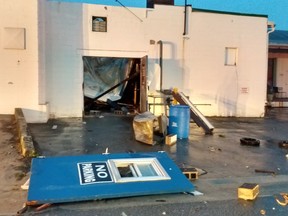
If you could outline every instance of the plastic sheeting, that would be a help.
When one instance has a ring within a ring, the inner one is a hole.
[[[122,58],[97,57],[96,57],[83,57],[84,71],[84,95],[89,98],[94,99],[98,96],[112,87],[118,84],[125,79],[129,75],[132,65],[133,61],[132,59]],[[102,101],[107,101],[107,99],[114,101],[121,99],[124,90],[127,82],[123,84],[112,90],[108,93],[98,99]]]

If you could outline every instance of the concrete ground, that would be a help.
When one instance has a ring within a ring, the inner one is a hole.
[[[278,204],[275,199],[276,195],[282,192],[288,193],[288,168],[287,149],[279,148],[278,142],[288,139],[288,108],[270,109],[265,118],[208,118],[215,128],[213,135],[205,135],[202,129],[191,123],[189,139],[178,140],[174,146],[167,146],[159,142],[153,146],[140,143],[135,141],[132,126],[133,116],[128,116],[103,113],[99,116],[91,116],[82,118],[49,120],[47,124],[28,124],[34,140],[35,146],[41,155],[48,156],[94,154],[102,154],[108,147],[109,153],[166,151],[179,167],[193,166],[202,170],[203,175],[193,182],[196,187],[204,195],[196,196],[185,194],[176,194],[136,197],[94,201],[69,203],[53,205],[37,213],[34,208],[29,208],[25,215],[108,215],[130,216],[135,215],[147,216],[156,215],[258,215],[288,215],[288,206],[284,207]],[[257,183],[260,187],[260,194],[253,202],[237,199],[237,188],[244,183]],[[240,145],[240,140],[244,137],[260,139],[260,147],[254,147]],[[255,169],[273,171],[276,175],[255,172]]]

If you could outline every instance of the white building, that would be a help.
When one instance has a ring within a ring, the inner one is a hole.
[[[288,88],[288,31],[280,30],[275,31],[271,31],[269,35],[269,48],[268,71],[268,82],[270,85],[270,91],[267,93],[273,93],[273,97],[271,102],[271,106],[276,107],[288,107],[288,94],[287,96]]]
[[[138,81],[140,92],[138,98],[140,110],[144,111],[147,107],[148,95],[156,93],[160,88],[165,89],[176,88],[185,93],[204,115],[212,116],[260,117],[264,114],[266,99],[268,47],[267,22],[267,16],[238,14],[193,9],[190,5],[186,8],[177,6],[167,5],[155,5],[154,9],[129,8],[101,5],[74,3],[65,3],[31,0],[27,1],[7,0],[0,0],[0,78],[0,95],[1,103],[0,114],[14,114],[14,108],[21,107],[28,122],[45,122],[48,118],[69,117],[82,117],[84,108],[84,61],[91,58],[96,59],[101,57],[133,59],[140,65],[140,76]],[[157,114],[164,111],[160,105],[156,110]],[[101,25],[99,30],[96,25]],[[92,21],[102,21],[97,23]]]

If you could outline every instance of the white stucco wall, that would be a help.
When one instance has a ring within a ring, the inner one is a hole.
[[[45,42],[45,72],[46,76],[45,80],[46,84],[46,100],[49,104],[50,114],[49,118],[60,117],[82,117],[83,102],[82,85],[83,75],[82,56],[78,53],[83,49],[82,40],[83,31],[82,26],[82,4],[74,3],[68,3],[48,2],[47,0],[45,8],[45,35],[42,34],[41,37],[45,37],[44,44]]]
[[[27,1],[11,0],[0,0],[0,84],[0,114],[13,114],[16,107],[22,108],[27,121],[32,122],[43,121],[47,120],[46,111],[46,105],[40,105],[38,99],[38,66],[38,0],[30,0],[28,5]]]
[[[189,95],[193,103],[200,104],[209,104],[197,107],[206,115],[211,116],[243,116],[247,117],[254,116],[263,116],[266,97],[267,61],[267,39],[266,30],[267,18],[261,17],[221,14],[198,12],[193,12],[189,26],[190,30],[189,38],[187,41],[189,49],[186,56],[185,81],[184,90],[190,93]],[[225,47],[232,47],[238,49],[238,58],[236,66],[225,66]]]
[[[267,17],[261,17],[201,12],[191,12],[191,7],[188,13],[188,24],[187,35],[183,37],[184,27],[184,15],[182,7],[176,7],[156,5],[155,10],[132,9],[134,13],[140,18],[142,22],[126,10],[120,7],[91,6],[87,5],[84,20],[84,55],[101,56],[141,57],[147,54],[149,59],[149,78],[153,77],[151,89],[159,89],[159,47],[157,43],[160,39],[163,43],[163,89],[177,87],[191,98],[192,102],[196,104],[206,104],[197,107],[207,116],[263,116],[266,98],[267,50]],[[91,24],[91,19],[93,15],[108,17],[108,32],[103,34],[89,31]],[[238,49],[238,58],[236,66],[225,66],[225,47],[233,47]],[[156,113],[163,113],[160,107],[156,107]],[[149,44],[149,40],[154,40],[156,44]]]
[[[0,105],[0,113],[13,113],[16,106],[24,108],[29,121],[42,121],[47,118],[46,113],[51,117],[81,117],[83,109],[83,92],[82,88],[83,76],[82,56],[99,56],[140,58],[148,55],[148,78],[151,90],[159,89],[159,41],[163,41],[163,89],[175,87],[190,97],[192,102],[198,104],[210,104],[206,106],[198,106],[204,115],[217,116],[263,116],[266,94],[267,54],[267,39],[266,30],[267,18],[263,17],[243,16],[201,12],[188,12],[188,32],[183,38],[184,26],[184,11],[183,7],[156,5],[154,9],[126,8],[101,5],[41,1],[38,6],[37,0],[32,0],[28,2],[13,0],[1,0],[0,25],[1,30],[0,39],[0,77],[0,97],[2,101],[10,101],[5,105]],[[22,50],[3,49],[3,30],[6,27],[26,28],[26,49]],[[108,20],[108,33],[92,32],[92,16],[105,16]],[[225,47],[238,47],[238,61],[236,66],[224,66]]]

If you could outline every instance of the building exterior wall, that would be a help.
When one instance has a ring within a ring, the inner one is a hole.
[[[83,108],[83,95],[82,91],[83,73],[83,68],[81,52],[83,48],[83,40],[82,17],[83,5],[76,3],[66,3],[50,2],[46,1],[45,7],[43,7],[45,15],[45,32],[42,32],[41,38],[46,37],[43,40],[44,44],[45,54],[43,61],[45,65],[46,100],[49,104],[49,118],[66,117],[81,117]]]
[[[41,119],[47,119],[46,112],[46,105],[39,104],[38,97],[38,66],[39,68],[38,59],[38,0],[30,0],[28,5],[27,1],[7,0],[0,0],[0,84],[0,98],[1,102],[0,111],[1,114],[13,114],[16,107],[20,107],[23,108],[24,114],[27,119],[32,122]]]
[[[187,31],[184,37],[184,8],[166,5],[155,5],[155,9],[128,8],[89,4],[51,2],[46,0],[37,6],[37,1],[33,0],[28,4],[20,3],[15,0],[7,1],[1,0],[5,6],[6,11],[10,10],[9,14],[1,14],[0,27],[11,26],[27,27],[27,50],[0,50],[1,56],[5,56],[5,60],[1,60],[0,69],[9,69],[9,74],[0,73],[2,84],[0,94],[2,99],[14,101],[4,108],[0,107],[0,113],[12,113],[15,107],[22,107],[39,112],[43,106],[49,117],[81,117],[83,109],[83,67],[82,56],[128,57],[139,58],[148,55],[148,82],[150,91],[159,90],[159,54],[159,41],[163,42],[163,89],[176,88],[185,93],[196,104],[209,104],[205,106],[197,106],[204,115],[214,116],[261,116],[264,112],[266,93],[267,55],[267,18],[191,11],[191,6],[188,10]],[[99,32],[92,32],[92,16],[102,16],[107,17],[108,29],[107,33]],[[224,66],[225,47],[236,47],[238,51],[237,66]],[[18,18],[10,21],[2,18],[12,15]],[[25,98],[18,96],[24,88],[27,93]],[[41,121],[39,116],[31,114],[31,121],[35,118]],[[4,40],[0,38],[0,44]]]
[[[267,18],[263,17],[243,16],[236,15],[196,12],[192,12],[191,22],[189,26],[191,30],[188,41],[189,45],[186,59],[190,61],[187,64],[187,75],[185,88],[190,93],[189,95],[193,102],[197,104],[209,104],[205,106],[197,106],[205,115],[215,116],[241,116],[245,117],[256,116],[263,116],[266,98],[267,68]],[[237,48],[237,62],[235,66],[229,66],[225,65],[225,47]]]

